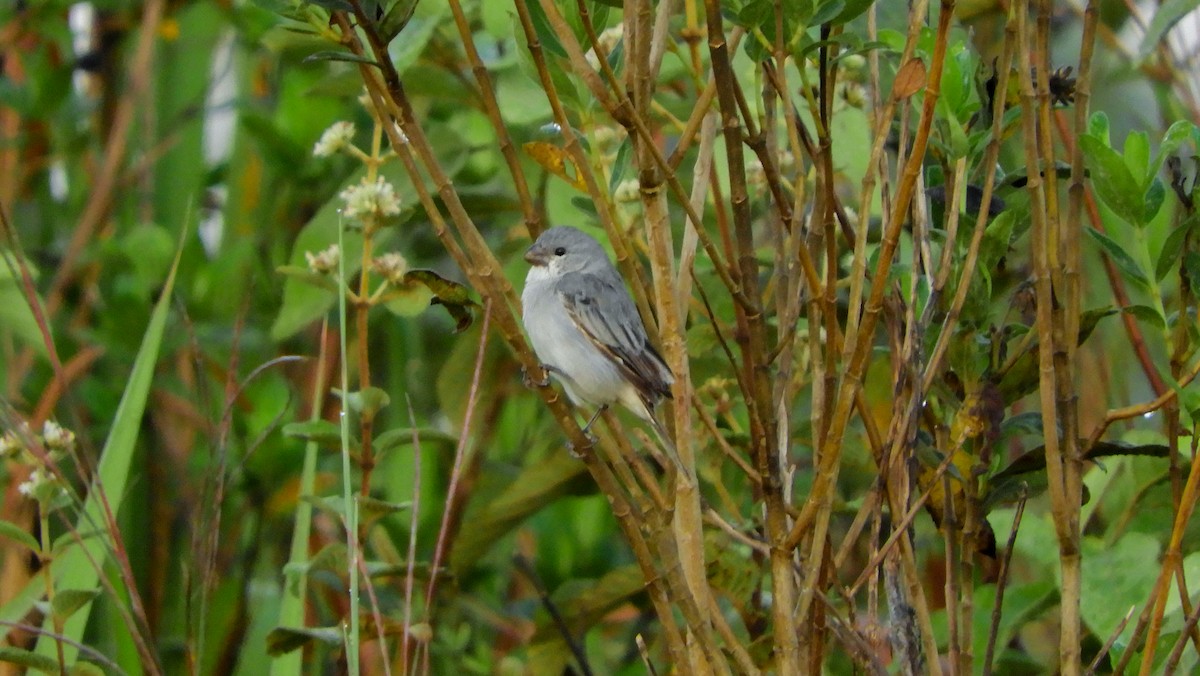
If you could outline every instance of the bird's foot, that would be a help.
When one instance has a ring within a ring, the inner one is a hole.
[[[572,458],[580,460],[584,458],[585,454],[578,449],[576,447],[574,443],[568,440],[565,444],[566,449]]]
[[[522,365],[522,378],[524,386],[530,389],[546,387],[550,384],[550,379],[549,374],[554,371],[554,367],[546,364],[539,364],[542,371],[541,378],[536,380],[532,377],[527,368]]]
[[[587,425],[581,430],[586,441],[586,446],[582,449],[577,448],[575,444],[569,440],[564,443],[571,456],[577,459],[582,459],[585,452],[595,446],[599,441],[597,436],[590,432]]]

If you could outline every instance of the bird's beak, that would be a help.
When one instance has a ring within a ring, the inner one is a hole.
[[[542,266],[546,265],[548,258],[545,248],[535,243],[525,252],[524,259],[531,264],[537,266]]]

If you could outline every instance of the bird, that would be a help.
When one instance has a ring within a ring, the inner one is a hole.
[[[654,410],[663,398],[671,399],[672,371],[651,343],[645,326],[623,281],[599,241],[575,227],[557,226],[544,231],[528,249],[523,258],[531,264],[522,293],[522,319],[532,345],[544,369],[561,385],[575,406],[598,408],[583,429],[585,434],[601,412],[617,403],[651,426],[673,460],[683,468]]]

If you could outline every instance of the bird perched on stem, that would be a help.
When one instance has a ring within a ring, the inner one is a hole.
[[[598,407],[596,412],[583,428],[585,433],[602,411],[618,402],[652,427],[664,447],[682,471],[682,466],[661,424],[655,417],[655,406],[664,398],[671,398],[672,372],[650,342],[647,331],[623,280],[596,239],[573,227],[561,226],[546,230],[527,251],[524,257],[531,265],[522,296],[524,325],[535,351],[547,372],[562,385],[573,404]]]

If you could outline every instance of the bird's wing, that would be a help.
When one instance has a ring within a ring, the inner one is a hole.
[[[660,397],[671,397],[670,386],[673,381],[671,371],[649,341],[643,324],[634,304],[620,280],[613,282],[592,274],[577,274],[564,277],[558,282],[557,291],[576,327],[599,349],[615,363],[638,389],[652,401]]]

